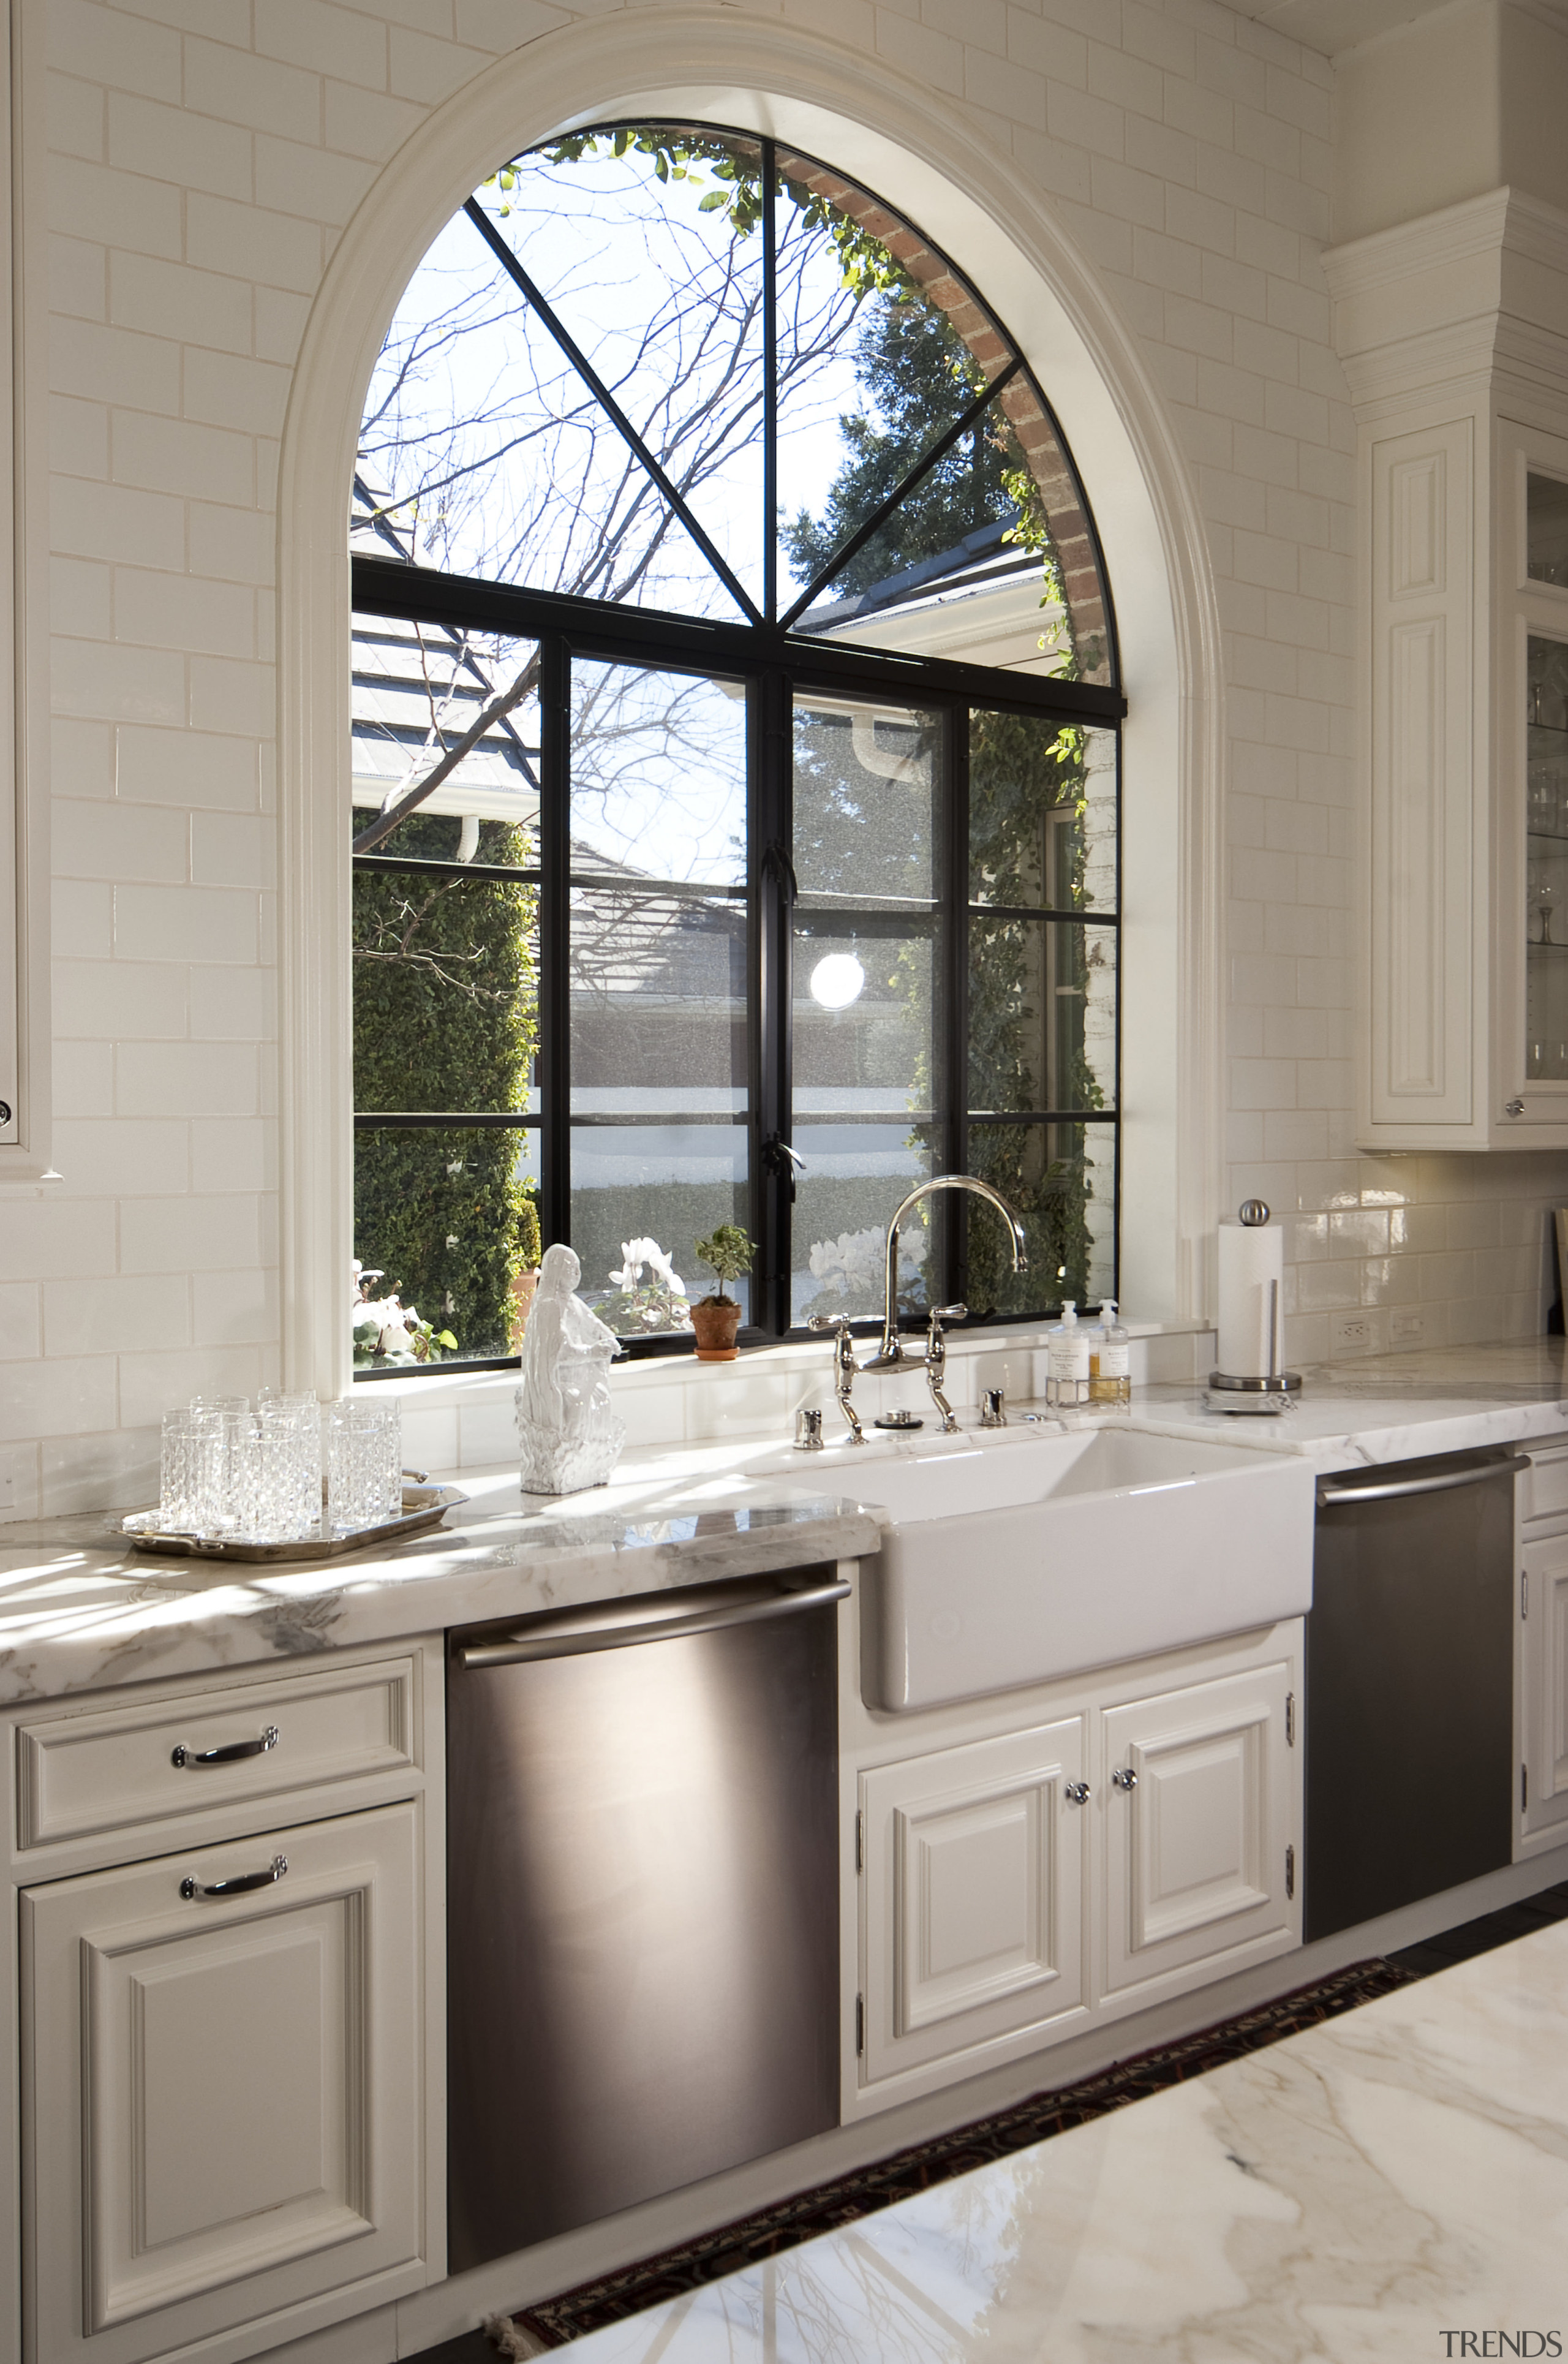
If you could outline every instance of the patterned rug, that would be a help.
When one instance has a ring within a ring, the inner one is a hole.
[[[487,2325],[496,2346],[515,2358],[537,2355],[764,2259],[944,2181],[1304,2030],[1409,1983],[1413,1974],[1383,1958],[1359,1963],[1226,2022],[1134,2057],[1076,2084],[1038,2095],[996,2114],[773,2205],[651,2258],[638,2262]]]

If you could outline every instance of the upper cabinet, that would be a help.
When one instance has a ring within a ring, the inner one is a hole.
[[[1363,649],[1360,758],[1363,836],[1358,1139],[1366,1149],[1568,1147],[1568,214],[1504,189],[1330,251],[1324,262],[1335,304],[1335,332],[1357,412]]]

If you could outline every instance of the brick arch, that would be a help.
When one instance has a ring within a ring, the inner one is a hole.
[[[1110,681],[1110,646],[1104,585],[1096,550],[1077,477],[1032,377],[1027,369],[1004,390],[999,398],[1040,496],[1066,601],[1068,633],[1084,681]],[[947,319],[988,381],[997,376],[1014,356],[974,294],[906,222],[867,192],[818,163],[780,151],[779,173],[832,206],[878,241]],[[1098,663],[1084,662],[1091,644],[1097,644]]]

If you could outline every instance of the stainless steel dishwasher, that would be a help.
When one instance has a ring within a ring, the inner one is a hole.
[[[1529,1459],[1504,1448],[1336,1474],[1318,1484],[1312,1607],[1307,1621],[1304,1936],[1308,1942],[1470,1879],[1511,1860],[1513,1826],[1514,1476]]]
[[[631,1597],[450,1634],[448,1653],[449,2270],[459,2271],[823,2131],[839,2122],[836,1604],[850,1589],[828,1567]]]

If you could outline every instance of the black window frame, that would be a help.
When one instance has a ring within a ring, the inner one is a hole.
[[[935,916],[941,950],[938,1009],[943,1084],[935,1132],[946,1173],[965,1171],[971,1122],[1109,1128],[1115,1139],[1118,1184],[1113,1265],[1119,1267],[1121,987],[1121,731],[1127,703],[1121,688],[890,652],[786,629],[946,445],[934,448],[869,523],[836,553],[833,567],[777,619],[776,563],[769,564],[764,606],[750,621],[706,620],[454,574],[356,550],[350,561],[352,613],[538,641],[539,647],[539,866],[496,870],[378,852],[354,853],[354,870],[501,876],[539,886],[539,1112],[355,1112],[354,1130],[497,1126],[539,1133],[539,1213],[543,1245],[571,1240],[570,845],[569,842],[571,673],[573,658],[744,681],[747,699],[750,970],[748,999],[750,1228],[760,1246],[743,1346],[805,1335],[791,1321],[792,1029],[794,924],[792,703],[797,693],[856,697],[940,709],[945,717],[946,838]],[[1116,947],[1116,1087],[1110,1110],[971,1111],[968,1085],[970,916],[1103,928]],[[969,716],[973,711],[1025,715],[1060,727],[1090,726],[1115,734],[1117,909],[1001,908],[970,902]],[[932,1205],[948,1295],[965,1295],[967,1205],[959,1193],[940,1193]],[[1029,379],[1073,476],[1099,573],[1112,685],[1120,682],[1115,614],[1094,518],[1055,417],[1031,374]],[[463,1356],[426,1366],[431,1373],[516,1368],[518,1355]],[[727,134],[762,146],[771,278],[773,142],[742,131]],[[690,1351],[684,1334],[626,1340],[637,1356]],[[962,1327],[1016,1326],[1045,1318],[1040,1313],[971,1317]],[[772,396],[763,465],[770,492],[775,476]],[[554,325],[544,299],[514,271],[523,294]],[[1020,351],[988,303],[985,309],[1015,356]],[[405,1365],[356,1378],[408,1376]]]

